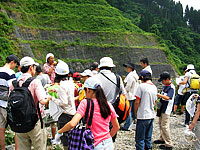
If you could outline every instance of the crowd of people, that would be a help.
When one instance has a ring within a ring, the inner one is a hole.
[[[130,131],[131,124],[136,124],[135,139],[135,143],[136,150],[148,150],[152,149],[152,143],[153,123],[155,116],[159,117],[160,136],[153,143],[159,144],[160,149],[173,149],[173,142],[170,135],[170,114],[176,114],[177,109],[181,103],[180,116],[185,112],[185,125],[189,125],[189,129],[193,131],[200,140],[200,129],[199,125],[200,117],[200,109],[198,93],[199,88],[193,89],[191,86],[192,75],[197,74],[195,70],[194,65],[190,64],[184,69],[184,74],[177,83],[178,88],[178,92],[175,99],[175,87],[168,72],[162,72],[158,81],[163,83],[162,93],[158,93],[158,89],[152,81],[152,71],[147,58],[140,59],[142,70],[138,75],[136,71],[134,63],[130,62],[123,64],[128,74],[123,81],[120,76],[120,88],[121,94],[124,94],[129,101],[131,108],[130,113],[121,127],[118,121],[118,116],[113,105],[119,93],[116,93],[117,87],[117,79],[116,74],[111,71],[115,66],[111,57],[104,57],[100,59],[100,63],[94,62],[89,69],[88,67],[81,73],[71,70],[67,64],[61,60],[56,61],[52,53],[46,54],[46,63],[42,66],[34,61],[34,59],[28,56],[23,57],[20,61],[16,55],[10,55],[6,58],[6,62],[4,66],[0,68],[0,86],[9,88],[8,93],[12,93],[14,88],[13,81],[17,80],[20,88],[30,77],[35,77],[30,83],[28,87],[33,99],[37,111],[41,113],[43,120],[47,117],[47,110],[54,105],[60,110],[51,125],[52,137],[52,144],[62,143],[64,150],[68,150],[68,135],[70,130],[80,123],[85,116],[87,105],[87,99],[91,99],[94,104],[94,111],[92,121],[92,125],[89,127],[94,137],[94,149],[99,150],[110,150],[114,149],[114,143],[119,129],[126,131]],[[15,133],[15,150],[30,150],[32,145],[37,150],[46,150],[47,140],[47,136],[46,129],[42,126],[45,126],[45,121],[41,121],[40,117],[38,112],[38,120],[32,130],[24,133]],[[7,127],[7,101],[1,99],[1,95],[4,91],[0,88],[0,146],[2,150],[5,150],[5,131]],[[185,110],[185,106],[192,93],[197,99],[195,113],[193,117]],[[195,149],[200,149],[200,143],[198,139],[194,143]],[[13,70],[17,67],[19,72],[15,73]],[[39,102],[39,109],[37,106]],[[185,93],[183,91],[187,89]]]

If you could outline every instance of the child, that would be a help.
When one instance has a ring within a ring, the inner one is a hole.
[[[161,94],[158,93],[157,96],[162,99],[160,99],[161,104],[160,111],[161,113],[159,119],[160,135],[160,139],[153,142],[156,144],[166,144],[164,145],[159,145],[160,149],[171,149],[173,148],[172,141],[170,135],[170,127],[169,129],[170,121],[170,115],[173,107],[175,91],[175,87],[172,83],[170,79],[170,74],[167,72],[162,72],[164,73],[160,74],[160,79],[157,81],[162,82],[163,86],[164,84],[163,90]]]

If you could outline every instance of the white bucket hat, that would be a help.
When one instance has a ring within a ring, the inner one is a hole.
[[[86,70],[85,69],[83,73],[79,73],[83,76],[92,76],[93,75],[91,70],[87,69]]]
[[[69,73],[69,68],[67,64],[63,61],[62,60],[58,60],[58,63],[55,69],[56,74],[61,75],[65,75]]]
[[[55,56],[51,53],[48,53],[46,56],[46,61],[47,63],[47,59],[52,56],[53,57]]]
[[[112,58],[108,57],[104,57],[100,59],[100,66],[99,64],[98,68],[105,67],[111,67],[111,68],[116,66],[113,64],[113,62]]]
[[[193,64],[190,64],[188,65],[187,66],[186,72],[188,70],[194,70],[195,69]]]
[[[99,79],[95,77],[91,77],[87,79],[84,84],[84,87],[91,89],[98,89],[96,88],[100,85],[101,87],[101,83]]]
[[[33,60],[34,59],[28,56],[23,57],[20,61],[20,66],[23,67],[24,65],[24,67],[32,65],[36,65],[36,62]]]

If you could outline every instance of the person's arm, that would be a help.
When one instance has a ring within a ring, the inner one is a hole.
[[[183,81],[178,84],[186,84],[188,80],[188,77],[186,76]]]
[[[113,119],[111,119],[112,126],[113,126],[110,132],[111,137],[113,137],[117,132],[120,128],[117,118]]]
[[[197,110],[194,117],[192,122],[189,126],[189,128],[191,131],[194,127],[196,123],[197,122],[200,115],[200,103],[198,103],[197,108]]]
[[[171,99],[170,98],[169,96],[160,94],[158,92],[157,97],[167,100]]]
[[[135,116],[137,116],[137,111],[139,106],[140,100],[140,98],[136,97],[135,104]]]
[[[60,134],[64,132],[68,131],[75,127],[81,119],[82,118],[81,114],[77,113],[76,113],[72,119],[71,121],[66,124],[65,125],[64,127],[59,130],[58,131],[59,135]]]

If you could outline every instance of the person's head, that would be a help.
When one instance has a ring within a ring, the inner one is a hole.
[[[79,72],[75,72],[74,74],[73,72],[73,79],[76,83],[76,81],[80,81],[81,77],[80,73]]]
[[[187,64],[187,67],[185,71],[188,72],[192,70],[195,70],[195,68],[193,64],[189,64],[188,66]]]
[[[141,82],[147,82],[145,81],[151,80],[152,82],[152,77],[150,72],[146,70],[142,70],[140,73],[139,80],[143,81]]]
[[[90,76],[91,78],[92,74],[91,70],[87,69],[85,70],[83,70],[85,71],[81,73],[81,77],[82,76],[84,81],[86,81]]]
[[[124,67],[126,67],[126,71],[129,72],[134,71],[135,67],[136,66],[132,63],[126,63],[128,64],[123,64]]]
[[[51,66],[54,62],[54,55],[52,53],[48,53],[46,56],[46,62],[50,64]]]
[[[24,57],[20,60],[21,72],[24,73],[28,73],[32,75],[33,77],[35,75],[36,69],[36,62],[33,60],[34,59],[28,56],[26,56]]]
[[[58,83],[62,80],[66,80],[68,76],[69,71],[69,67],[68,66],[64,61],[60,60],[59,61],[59,62],[56,67],[55,69],[56,77],[55,77]]]
[[[106,70],[110,70],[114,67],[116,66],[113,64],[113,62],[112,58],[108,57],[104,57],[100,59],[100,65],[97,67],[101,70],[106,69]]]
[[[13,69],[17,66],[15,65],[19,65],[19,60],[17,56],[13,54],[12,54],[8,56],[7,56],[6,60],[6,64],[9,64],[10,69]]]
[[[73,72],[70,68],[69,71],[68,77],[73,77]]]
[[[148,58],[142,58],[141,60],[140,58],[140,63],[142,68],[144,68],[148,66],[149,65]]]
[[[186,72],[187,67],[184,67],[183,70],[184,75]]]
[[[95,62],[91,65],[90,69],[93,70],[94,70],[98,71],[99,67],[98,69],[99,64],[96,62]]]
[[[170,74],[166,71],[160,74],[160,78],[159,78],[158,82],[162,82],[162,84],[167,85],[171,84],[171,80],[169,79],[171,79]]]
[[[89,99],[95,98],[97,99],[100,109],[101,116],[105,119],[111,114],[111,111],[107,101],[106,97],[102,88],[101,87],[101,83],[99,79],[95,77],[91,77],[87,79],[84,84],[84,89],[86,93],[86,98],[91,98]]]
[[[39,74],[42,72],[42,69],[40,65],[38,64],[36,67],[36,73]]]

